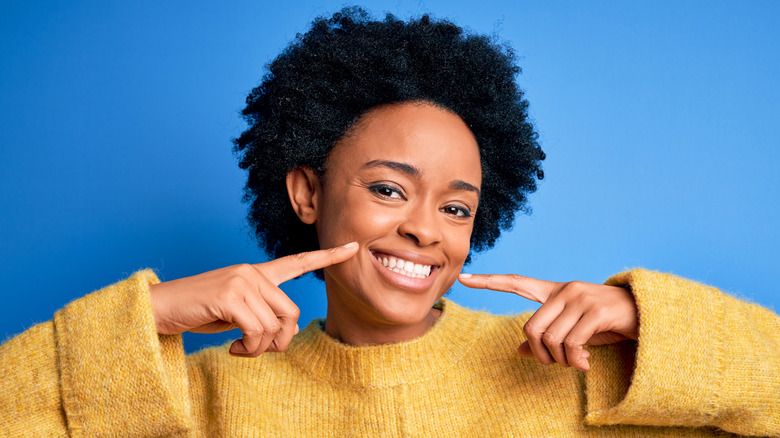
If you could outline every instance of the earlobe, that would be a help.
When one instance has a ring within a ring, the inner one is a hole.
[[[286,180],[287,189],[291,204],[298,217],[306,224],[313,224],[317,218],[317,207],[319,179],[312,169],[307,167],[298,167],[287,173]]]

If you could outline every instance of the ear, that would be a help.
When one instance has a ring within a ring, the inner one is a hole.
[[[294,210],[303,223],[312,224],[316,221],[318,212],[317,208],[319,187],[319,179],[312,168],[305,167],[298,167],[287,173],[286,178],[286,185],[291,204]]]

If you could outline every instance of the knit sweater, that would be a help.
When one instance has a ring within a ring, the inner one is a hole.
[[[469,310],[442,299],[442,316],[423,337],[395,344],[359,347],[344,345],[326,335],[316,320],[295,337],[285,353],[266,353],[255,359],[231,357],[226,346],[208,349],[186,357],[179,336],[157,335],[149,299],[149,285],[159,280],[148,270],[72,302],[56,314],[53,320],[36,326],[0,346],[0,436],[140,437],[145,436],[215,437],[400,436],[559,436],[584,437],[643,436],[719,436],[735,434],[780,436],[780,317],[763,308],[739,301],[715,289],[669,275],[642,270],[629,271],[609,279],[608,284],[630,286],[636,298],[640,318],[639,341],[591,348],[591,370],[586,373],[517,356],[516,349],[525,339],[521,328],[530,315],[500,316]]]

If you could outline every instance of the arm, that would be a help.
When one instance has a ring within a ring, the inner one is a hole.
[[[180,333],[186,331],[214,332],[239,327],[245,336],[233,343],[230,354],[252,358],[266,351],[283,351],[290,341],[297,326],[297,307],[277,288],[278,284],[310,271],[344,261],[357,253],[357,244],[351,243],[340,247],[298,254],[255,265],[237,265],[161,284],[150,270],[138,272],[128,279],[72,302],[56,314],[53,321],[34,327],[0,347],[0,435],[21,436],[179,436],[188,434],[193,427],[189,386]]]
[[[58,372],[53,323],[51,321],[33,327],[0,346],[0,371],[3,375],[0,379],[0,436],[5,437],[32,436],[68,436],[67,423],[61,408]]]
[[[543,304],[523,327],[528,340],[520,346],[519,353],[526,357],[534,356],[542,363],[576,367],[586,372],[587,407],[586,424],[595,426],[619,424],[666,426],[714,426],[737,434],[780,436],[780,318],[769,310],[737,300],[710,287],[669,275],[638,269],[612,277],[605,285],[577,282],[558,283],[514,275],[461,275],[459,279],[465,286],[511,292]],[[605,345],[583,350],[582,345]]]
[[[188,392],[183,350],[179,336],[159,336],[156,332],[149,299],[149,285],[159,281],[149,270],[136,273],[128,279],[74,301],[58,312],[53,321],[38,325],[0,346],[0,369],[4,370],[0,384],[0,436],[128,436],[174,434],[188,431],[189,424]]]
[[[593,425],[626,424],[696,426],[711,425],[736,434],[780,436],[780,318],[769,310],[737,300],[713,288],[674,276],[643,270],[633,270],[611,277],[606,284],[631,286],[638,306],[640,323],[635,359],[631,353],[632,346],[626,343],[592,349],[594,369],[587,374],[588,408],[586,423]],[[623,376],[624,384],[614,385],[619,376]],[[626,372],[635,360],[633,374]],[[624,377],[631,377],[630,386]]]

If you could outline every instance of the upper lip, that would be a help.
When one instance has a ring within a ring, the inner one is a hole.
[[[392,250],[380,249],[371,249],[370,251],[372,255],[381,254],[390,256],[407,261],[410,261],[416,264],[425,265],[430,265],[433,267],[441,266],[441,263],[432,257],[410,251],[402,250]]]

